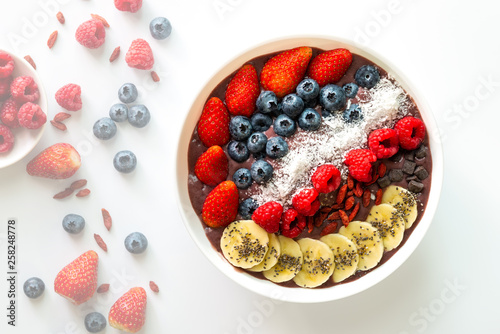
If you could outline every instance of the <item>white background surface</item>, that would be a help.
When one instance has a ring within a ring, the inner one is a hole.
[[[14,166],[0,170],[0,269],[0,328],[2,333],[86,333],[82,320],[91,308],[106,314],[114,301],[132,286],[144,286],[148,293],[147,321],[141,333],[377,333],[405,334],[422,333],[499,333],[498,238],[500,231],[498,216],[491,208],[498,204],[498,169],[500,81],[499,5],[490,0],[466,1],[296,1],[232,0],[162,1],[144,0],[143,8],[136,14],[117,12],[111,0],[13,0],[0,11],[0,46],[34,58],[49,99],[49,120],[62,109],[55,103],[54,92],[69,81],[82,86],[84,108],[66,121],[68,131],[63,133],[49,125],[36,150]],[[335,35],[365,44],[400,68],[428,100],[443,134],[445,176],[441,201],[433,223],[421,245],[403,266],[381,284],[348,299],[313,305],[276,303],[248,291],[223,276],[204,258],[187,233],[176,208],[174,183],[175,147],[182,120],[198,90],[219,66],[253,45],[282,36],[301,34]],[[95,249],[100,255],[99,283],[111,283],[112,290],[77,308],[53,292],[52,284],[58,270],[88,249]],[[132,81],[140,88],[139,102],[148,105],[153,117],[147,128],[139,129],[119,123],[117,136],[104,144],[93,139],[90,131],[96,119],[106,116],[110,106],[118,101],[116,93],[122,83]],[[37,152],[54,143],[65,141],[79,148],[84,163],[71,180],[57,181],[31,177],[25,171],[26,164]],[[12,217],[18,219],[18,327],[6,326],[6,221]],[[134,38],[145,38],[152,46],[161,83],[153,84],[147,72],[127,68],[123,56]],[[97,50],[87,50],[75,41],[74,31],[92,13],[100,14],[110,22],[105,44]],[[119,175],[112,166],[112,155],[125,148],[135,152],[140,163],[132,175]],[[143,231],[151,245],[143,256],[132,256],[122,247],[125,236],[132,231]],[[55,201],[52,196],[78,178],[87,178],[91,196]],[[174,26],[170,39],[158,42],[149,36],[148,23],[155,16],[167,16]],[[40,276],[48,287],[40,300],[30,300],[22,294],[22,282],[32,276]],[[62,229],[61,220],[68,213],[82,214],[88,223],[83,233],[73,238]],[[115,223],[110,233],[105,230],[99,209],[108,208]],[[98,232],[108,243],[108,254],[98,249],[92,235]],[[49,34],[57,29],[60,35],[52,51],[45,46]],[[119,59],[111,65],[107,59],[117,45],[123,50]],[[152,294],[146,284],[152,279],[160,286],[160,294]],[[60,25],[54,15],[60,9],[66,17],[66,25]],[[108,326],[105,333],[118,332]]]

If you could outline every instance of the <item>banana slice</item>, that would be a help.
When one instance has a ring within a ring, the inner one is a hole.
[[[358,270],[367,270],[376,266],[379,262],[383,254],[384,250],[383,242],[377,229],[367,222],[353,221],[348,224],[348,227],[343,226],[339,229],[339,233],[347,237],[356,245],[359,257],[359,261],[357,267]]]
[[[332,278],[335,283],[341,282],[355,273],[357,269],[359,258],[356,245],[346,236],[336,233],[323,236],[319,240],[329,246],[333,253],[334,257],[335,268],[333,272]]]
[[[328,280],[334,271],[334,256],[332,251],[329,246],[322,242],[321,241],[309,238],[298,239],[298,242],[304,259],[302,267],[300,271],[293,279],[296,284],[302,287],[311,288],[319,286]]]
[[[405,227],[406,229],[410,228],[415,221],[418,213],[417,202],[414,194],[402,187],[398,186],[391,185],[385,189],[382,198],[381,203],[386,203],[390,204],[397,209],[399,213],[405,222]]]
[[[278,238],[280,245],[280,256],[277,263],[270,269],[263,272],[264,276],[271,281],[277,283],[288,281],[292,279],[301,269],[303,262],[302,252],[298,243],[292,239],[279,235]]]
[[[233,266],[244,268],[250,268],[262,262],[268,249],[269,237],[267,232],[253,221],[251,220],[234,221],[226,227],[221,238],[220,245],[224,256]]]
[[[277,263],[280,256],[280,243],[277,235],[273,233],[268,233],[269,239],[268,250],[264,257],[264,260],[255,266],[247,269],[250,271],[256,272],[260,272],[271,268]]]
[[[371,209],[366,220],[368,222],[378,229],[383,241],[385,251],[389,251],[399,246],[404,236],[405,226],[405,221],[398,212],[392,205],[386,203],[375,206]]]

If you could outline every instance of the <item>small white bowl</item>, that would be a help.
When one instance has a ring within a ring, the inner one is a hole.
[[[383,58],[364,48],[362,49],[347,41],[331,37],[303,36],[271,41],[252,48],[234,59],[218,70],[206,84],[194,101],[186,117],[178,143],[176,176],[179,208],[186,227],[194,241],[209,260],[220,270],[231,279],[248,289],[261,295],[278,300],[301,303],[313,303],[331,301],[347,297],[360,292],[378,283],[387,277],[406,261],[422,240],[432,221],[438,204],[443,180],[443,163],[442,148],[439,138],[436,138],[437,126],[430,109],[422,97],[399,70]],[[213,248],[205,234],[202,224],[192,208],[188,192],[188,165],[187,154],[190,138],[201,114],[204,104],[212,90],[218,83],[236,70],[249,60],[258,56],[301,46],[309,46],[324,49],[347,48],[352,52],[363,56],[377,64],[389,72],[414,99],[424,120],[430,140],[430,146],[433,165],[432,170],[431,189],[426,209],[422,218],[405,244],[385,263],[366,275],[352,282],[322,289],[288,288],[279,286],[269,281],[255,278],[235,268],[230,264]]]
[[[12,130],[15,138],[15,141],[11,151],[0,154],[0,169],[11,165],[22,159],[33,150],[40,140],[44,132],[47,122],[38,129],[28,129],[21,127]],[[14,78],[20,76],[32,76],[38,86],[40,97],[36,104],[38,104],[47,116],[47,109],[48,105],[45,90],[42,82],[35,69],[24,59],[7,50],[0,50],[11,55],[15,63],[15,67],[12,75]]]

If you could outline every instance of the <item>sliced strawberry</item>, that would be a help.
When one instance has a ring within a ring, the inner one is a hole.
[[[71,177],[79,168],[81,164],[81,159],[79,154],[74,147],[66,143],[58,143],[49,147],[40,153],[29,162],[26,169],[29,175],[55,179],[65,179]]]
[[[199,180],[204,183],[210,186],[215,186],[220,183],[227,179],[228,173],[228,160],[226,155],[222,148],[217,145],[212,146],[199,157],[195,165],[195,173]]]
[[[141,329],[145,322],[147,299],[146,291],[141,287],[134,287],[129,290],[116,301],[111,308],[108,317],[109,325],[115,328],[131,333],[136,333]]]
[[[295,91],[296,87],[303,78],[306,72],[310,60],[312,56],[312,49],[309,47],[298,47],[278,54],[267,61],[262,70],[260,78],[261,84],[264,89],[272,91],[280,98]]]
[[[57,275],[54,282],[54,289],[56,293],[70,300],[73,304],[78,305],[83,303],[92,297],[97,288],[98,255],[95,251],[91,250],[81,255],[76,259],[61,270]]]
[[[256,107],[256,101],[260,93],[259,83],[257,73],[254,67],[249,64],[247,64],[240,68],[228,84],[225,95],[225,102],[229,111],[233,115],[240,115],[248,117],[251,117]]]
[[[239,199],[239,195],[238,190],[233,181],[224,181],[212,190],[207,197],[203,205],[202,212],[202,218],[206,225],[216,228],[226,226],[235,220],[238,211]]]
[[[214,145],[222,146],[228,143],[230,138],[229,125],[230,117],[226,107],[220,99],[216,97],[212,97],[206,102],[197,127],[198,134],[202,142],[206,147],[210,147]]]
[[[350,51],[346,49],[340,48],[321,53],[312,60],[308,72],[308,76],[316,81],[320,86],[324,86],[328,84],[337,82],[346,72],[352,62],[352,55]]]

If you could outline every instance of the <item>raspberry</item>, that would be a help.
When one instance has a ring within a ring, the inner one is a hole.
[[[39,93],[38,87],[36,83],[32,77],[28,76],[21,76],[15,78],[12,82],[10,87],[10,91],[12,96],[16,101],[20,103],[31,102],[36,102],[39,98],[40,94]]]
[[[408,150],[413,150],[419,147],[423,141],[425,136],[425,126],[422,120],[415,118],[411,116],[407,116],[397,122],[393,129],[397,132],[399,137],[399,141],[401,148]]]
[[[10,87],[12,80],[12,76],[11,76],[4,78],[0,78],[0,99],[2,99],[8,97],[10,94]]]
[[[19,123],[18,118],[19,104],[12,98],[8,98],[4,103],[0,109],[0,119],[2,123],[6,125],[12,129],[16,128],[20,126]]]
[[[81,92],[81,88],[79,85],[70,83],[62,87],[56,92],[55,96],[56,100],[59,105],[67,110],[72,111],[79,111],[82,107]]]
[[[30,102],[26,102],[28,103],[23,104],[19,110],[18,114],[19,124],[23,127],[30,129],[37,129],[41,127],[46,121],[46,114],[42,111],[41,107],[36,104]]]
[[[283,211],[282,205],[275,201],[271,201],[264,204],[258,207],[254,212],[252,216],[252,220],[267,231],[269,233],[274,233],[278,232],[281,218]]]
[[[0,153],[5,153],[11,150],[14,144],[14,136],[11,130],[7,126],[0,124]]]
[[[345,155],[345,159],[344,163],[349,167],[349,172],[352,177],[357,180],[361,182],[370,182],[372,178],[372,163],[376,161],[377,159],[376,155],[371,151],[367,149],[355,149],[350,151]]]
[[[341,176],[339,171],[334,165],[328,164],[324,164],[326,165],[319,166],[316,170],[312,176],[312,183],[315,189],[320,193],[327,193],[331,192],[335,190],[339,187],[341,180]]]
[[[392,129],[385,128],[383,129],[378,129],[371,132],[368,139],[368,144],[371,151],[376,155],[378,159],[382,159],[389,158],[396,154],[399,149],[399,142],[398,135],[396,131]]]
[[[100,20],[92,19],[82,23],[77,29],[75,35],[77,41],[82,45],[88,48],[93,49],[97,48],[103,44],[105,40],[105,29],[103,24]]]
[[[319,210],[320,204],[318,197],[318,193],[315,189],[311,188],[306,188],[308,189],[303,189],[296,194],[292,199],[292,204],[295,210],[300,214],[307,216],[312,216]]]
[[[152,68],[154,64],[154,59],[152,51],[147,41],[141,39],[133,40],[129,49],[126,54],[125,59],[128,65],[131,67],[139,69],[148,70]]]
[[[14,61],[11,56],[7,53],[2,51],[0,51],[0,78],[6,78],[10,76],[11,76],[15,66]]]
[[[283,216],[283,222],[281,226],[281,234],[286,237],[291,238],[295,238],[301,234],[306,225],[306,218],[302,215],[298,213],[295,209],[288,209]]]
[[[119,10],[122,11],[127,11],[133,13],[137,12],[142,6],[142,0],[114,0],[115,7]]]

